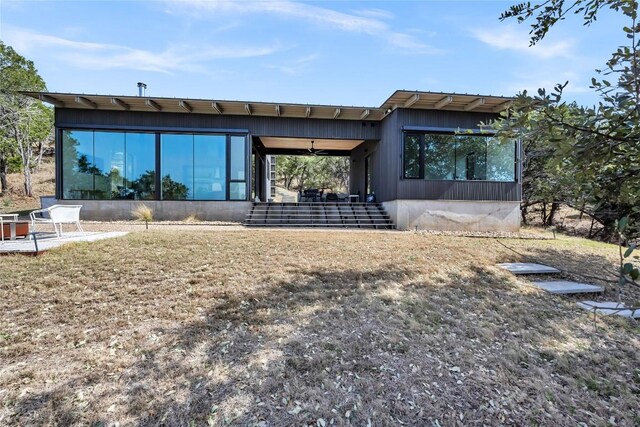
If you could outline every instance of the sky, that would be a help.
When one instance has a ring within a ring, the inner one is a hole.
[[[569,81],[565,99],[589,106],[597,102],[597,97],[589,87],[595,69],[604,67],[612,52],[625,41],[622,27],[629,24],[612,11],[603,11],[594,25],[585,28],[578,15],[558,24],[542,42],[530,48],[527,24],[499,20],[499,15],[516,1],[255,1],[202,0],[128,1],[22,1],[0,0],[0,39],[34,62],[51,92],[123,95],[137,95],[137,81],[147,83],[147,96],[366,106],[379,107],[396,89],[511,96],[523,90],[535,91]]]

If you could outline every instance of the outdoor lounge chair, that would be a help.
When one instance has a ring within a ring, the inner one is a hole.
[[[82,205],[53,205],[48,208],[32,211],[30,214],[32,230],[35,230],[35,225],[38,223],[45,223],[52,224],[58,238],[62,237],[62,224],[76,224],[78,230],[84,234],[84,231],[80,223],[80,218],[79,216]]]

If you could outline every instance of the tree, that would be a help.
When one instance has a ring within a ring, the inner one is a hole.
[[[561,98],[567,83],[559,84],[549,94],[542,88],[533,98],[525,92],[519,96],[510,112],[506,113],[500,126],[502,131],[530,140],[538,139],[551,148],[550,166],[562,169],[562,174],[571,178],[572,184],[565,194],[560,193],[562,199],[575,207],[579,206],[603,226],[603,238],[613,240],[616,234],[616,222],[625,216],[630,218],[625,234],[631,238],[639,235],[640,211],[640,86],[639,64],[640,58],[640,26],[637,21],[638,2],[634,0],[550,0],[537,4],[524,3],[513,6],[501,15],[501,19],[515,18],[521,23],[533,17],[530,34],[532,45],[542,40],[554,25],[563,20],[571,13],[582,15],[584,24],[588,26],[595,21],[599,11],[608,8],[623,14],[630,22],[623,29],[629,42],[615,51],[603,70],[596,70],[600,78],[592,78],[592,88],[601,96],[598,105],[589,108],[566,104]]]
[[[20,55],[11,47],[0,42],[0,192],[5,192],[7,188],[6,178],[11,159],[16,157],[20,159],[24,180],[24,191],[27,196],[32,196],[31,174],[39,165],[46,146],[46,142],[52,138],[53,120],[53,111],[38,101],[23,95],[19,91],[42,91],[47,89],[44,81],[39,75],[33,63]]]
[[[288,189],[297,188],[295,189],[310,188],[328,189],[338,192],[347,190],[349,183],[349,158],[343,157],[299,156],[278,156],[276,171],[277,171],[277,179]]]

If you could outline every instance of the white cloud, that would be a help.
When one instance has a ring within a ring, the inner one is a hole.
[[[472,35],[480,41],[490,46],[499,50],[509,50],[535,56],[542,59],[549,59],[559,57],[570,57],[576,41],[570,39],[551,42],[547,40],[542,41],[533,46],[530,46],[530,37],[526,30],[522,30],[518,29],[514,26],[507,25],[498,27],[478,29],[471,30]]]
[[[202,19],[202,13],[206,12],[217,15],[223,13],[232,14],[272,14],[311,22],[318,26],[348,32],[363,34],[383,39],[398,52],[429,54],[441,53],[440,50],[422,42],[413,35],[392,30],[390,26],[379,18],[389,18],[394,15],[379,9],[372,9],[361,11],[357,14],[344,13],[315,5],[290,1],[237,1],[215,0],[168,0],[168,4],[173,7],[170,13],[186,13]]]
[[[286,62],[280,65],[274,65],[272,64],[266,65],[267,68],[279,70],[286,74],[291,75],[297,75],[301,74],[304,70],[308,68],[308,65],[317,59],[319,55],[312,54]]]
[[[85,42],[72,40],[56,36],[39,33],[30,30],[4,26],[3,37],[7,43],[23,54],[30,54],[36,51],[40,51],[66,62],[79,68],[97,70],[118,69],[126,69],[170,73],[177,71],[206,72],[206,63],[213,60],[255,57],[269,55],[283,48],[279,43],[257,47],[222,45],[175,45],[158,52],[105,43]]]

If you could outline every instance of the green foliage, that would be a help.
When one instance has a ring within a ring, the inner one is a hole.
[[[632,261],[632,259],[639,260],[640,256],[633,254],[637,250],[638,244],[636,243],[630,243],[623,253],[623,246],[626,239],[625,233],[629,228],[629,217],[622,217],[617,223],[617,231],[619,236],[620,258],[619,285],[634,284],[640,286],[639,280],[640,278],[640,268],[635,265]]]
[[[631,23],[623,29],[629,41],[629,46],[621,47],[614,52],[605,69],[598,72],[602,79],[592,79],[592,87],[601,96],[598,105],[588,108],[562,102],[562,95],[567,83],[559,84],[550,93],[540,88],[537,95],[532,97],[525,92],[519,95],[511,111],[505,114],[499,128],[508,135],[516,135],[531,143],[534,149],[542,153],[540,163],[533,169],[536,173],[529,178],[544,180],[543,188],[529,188],[536,196],[549,197],[581,209],[603,225],[604,239],[615,238],[616,220],[629,216],[630,224],[626,230],[629,238],[640,235],[640,144],[640,86],[638,58],[640,54],[640,26],[637,22],[637,2],[620,0],[560,1],[553,0],[532,6],[528,3],[513,6],[500,17],[504,19],[515,17],[521,22],[533,17],[531,44],[541,40],[555,23],[565,18],[570,11],[582,15],[586,26],[594,21],[598,11],[606,7],[621,12]]]
[[[282,185],[288,189],[316,188],[330,190],[334,192],[346,192],[349,184],[349,158],[343,157],[299,156],[278,156],[276,163],[277,179]]]
[[[42,91],[47,89],[43,79],[38,74],[33,62],[26,59],[17,53],[12,47],[0,42],[0,180],[2,192],[7,189],[6,176],[9,170],[9,160],[16,157],[20,158],[24,179],[25,195],[31,196],[31,172],[39,163],[47,140],[51,139],[51,133],[53,126],[53,110],[45,106],[40,102],[22,95],[19,91]]]

